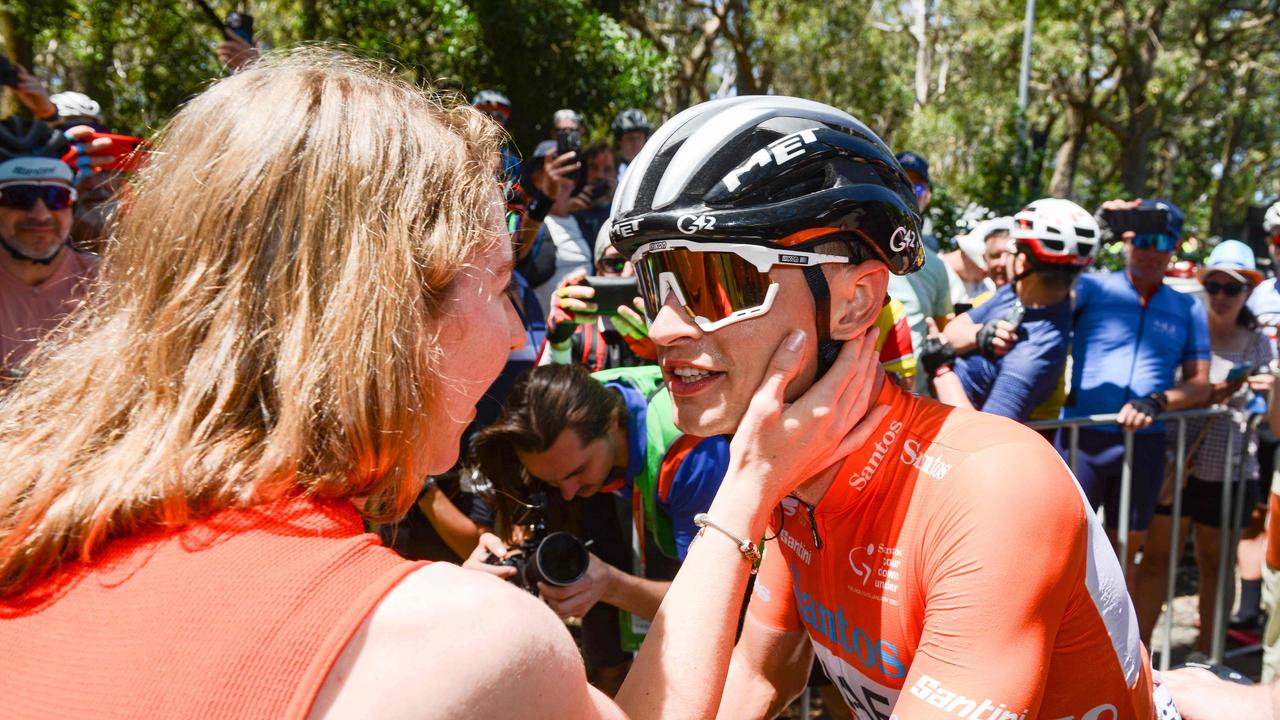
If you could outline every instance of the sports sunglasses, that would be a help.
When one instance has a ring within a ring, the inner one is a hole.
[[[1150,234],[1141,234],[1135,235],[1132,241],[1134,247],[1138,249],[1148,249],[1153,248],[1158,252],[1167,253],[1175,251],[1178,245],[1177,238],[1167,233],[1154,233]]]
[[[34,206],[37,200],[42,200],[47,209],[53,211],[62,210],[70,207],[76,198],[75,190],[65,185],[57,184],[15,184],[0,187],[0,206],[29,212]]]
[[[769,311],[777,295],[778,285],[770,276],[769,270],[776,265],[806,267],[822,264],[846,264],[859,261],[841,256],[734,243],[703,243],[677,239],[651,242],[640,246],[632,256],[638,286],[649,322],[653,321],[671,294],[703,332],[712,332],[733,323],[761,315]]]

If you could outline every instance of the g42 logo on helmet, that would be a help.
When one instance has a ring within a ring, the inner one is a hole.
[[[917,235],[914,231],[904,227],[899,227],[892,234],[889,241],[889,247],[894,252],[902,252],[912,247],[917,243],[918,239]]]
[[[711,215],[681,215],[677,221],[676,226],[679,231],[685,234],[695,234],[696,232],[714,229],[717,218]]]

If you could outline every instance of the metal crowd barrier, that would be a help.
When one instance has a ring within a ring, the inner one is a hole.
[[[1226,407],[1217,406],[1209,408],[1169,412],[1157,416],[1156,421],[1177,423],[1174,487],[1172,506],[1172,524],[1163,634],[1164,647],[1161,653],[1160,671],[1169,670],[1172,642],[1172,621],[1177,567],[1182,555],[1178,541],[1182,509],[1182,490],[1185,484],[1186,420],[1197,418],[1228,417],[1228,448],[1233,448],[1241,420],[1247,423],[1246,438],[1262,419],[1263,415],[1243,413]],[[1214,663],[1222,663],[1224,656],[1227,618],[1230,608],[1227,602],[1228,578],[1234,577],[1235,551],[1243,515],[1245,482],[1235,480],[1243,476],[1248,447],[1242,442],[1239,454],[1226,453],[1223,471],[1221,525],[1223,530],[1219,558],[1211,658]],[[1119,559],[1128,579],[1129,531],[1132,484],[1134,431],[1125,429],[1123,433],[1124,450],[1119,498],[1117,541]],[[1054,430],[1065,428],[1069,431],[1068,464],[1074,474],[1078,463],[1079,428],[1116,424],[1118,414],[1104,414],[1068,419],[1029,422],[1030,427],[1040,430]],[[1232,494],[1233,481],[1237,485],[1234,500]]]

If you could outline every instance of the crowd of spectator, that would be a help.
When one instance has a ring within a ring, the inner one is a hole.
[[[1199,583],[1200,651],[1210,653],[1222,544],[1239,544],[1239,565],[1226,587],[1241,587],[1231,627],[1268,643],[1265,680],[1280,668],[1280,611],[1263,604],[1264,572],[1280,593],[1280,539],[1263,531],[1264,519],[1279,506],[1270,491],[1280,399],[1274,397],[1280,288],[1259,269],[1254,248],[1233,238],[1217,241],[1189,291],[1166,282],[1166,272],[1188,233],[1181,210],[1169,200],[1114,199],[1092,212],[1066,200],[1045,197],[1006,217],[983,217],[954,239],[923,235],[923,269],[911,275],[891,275],[880,313],[877,356],[902,386],[952,404],[1035,424],[1054,443],[1120,551],[1144,642],[1149,642],[1165,601],[1169,557],[1193,542]],[[518,574],[517,566],[492,562],[544,530],[568,530],[587,546],[584,568],[570,583],[539,582],[529,588],[575,628],[590,680],[610,695],[618,693],[636,652],[699,528],[693,518],[709,508],[730,463],[729,436],[694,437],[677,429],[630,259],[611,244],[613,194],[660,122],[638,108],[619,110],[606,131],[611,142],[588,142],[607,129],[585,127],[581,113],[564,108],[548,119],[549,136],[524,154],[506,140],[495,172],[505,194],[512,277],[505,289],[525,335],[474,407],[475,415],[458,441],[455,466],[434,469],[404,516],[377,525],[382,541],[410,560],[447,561],[506,579]],[[146,143],[121,146],[96,102],[77,91],[49,95],[33,74],[19,67],[16,95],[26,110],[0,123],[0,366],[5,385],[16,386],[44,358],[36,349],[44,336],[68,321],[93,287],[100,253],[109,252],[126,187]],[[933,197],[930,165],[920,154],[897,154],[923,214]],[[517,110],[500,88],[475,91],[471,106],[503,128]],[[1177,433],[1163,413],[1217,406],[1236,413],[1188,420],[1183,462],[1176,463]],[[252,67],[258,51],[230,35],[217,54],[232,69]],[[1100,245],[1111,242],[1124,244],[1125,269],[1106,273],[1093,262]],[[1266,249],[1280,249],[1280,202],[1265,215]],[[1243,504],[1222,506],[1222,483],[1244,483]],[[1226,514],[1245,524],[1244,538],[1232,536]],[[1171,516],[1176,483],[1181,483],[1180,519]],[[1129,226],[1139,215],[1155,226]],[[1122,478],[1133,490],[1121,498]],[[1170,472],[1181,463],[1185,480]]]

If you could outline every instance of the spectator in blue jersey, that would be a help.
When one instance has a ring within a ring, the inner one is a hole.
[[[1070,348],[1072,313],[1070,291],[1079,273],[1091,263],[1099,241],[1099,226],[1089,213],[1071,201],[1049,198],[1033,202],[1014,215],[1010,241],[1013,246],[1005,260],[1012,282],[1001,287],[990,300],[954,319],[921,353],[922,363],[933,378],[937,398],[957,407],[968,407],[1026,422],[1034,409],[1051,396],[1063,372]]]
[[[1161,412],[1203,406],[1210,398],[1208,375],[1210,354],[1207,315],[1203,306],[1195,298],[1163,285],[1165,271],[1182,237],[1183,213],[1166,200],[1114,201],[1103,204],[1102,211],[1119,212],[1138,208],[1164,211],[1164,231],[1144,234],[1121,232],[1127,256],[1124,272],[1084,275],[1076,282],[1071,392],[1063,409],[1064,419],[1118,413],[1117,425],[1080,428],[1076,476],[1094,508],[1105,506],[1106,526],[1114,544],[1119,523],[1119,494],[1125,444],[1122,430],[1134,430],[1129,536],[1129,565],[1144,539],[1154,512],[1163,474],[1166,441],[1162,425],[1154,420]],[[1054,442],[1065,459],[1070,457],[1070,432],[1061,429]],[[1175,373],[1181,368],[1182,380],[1175,383]]]
[[[575,365],[547,365],[534,369],[514,386],[502,417],[477,435],[472,449],[480,471],[495,484],[500,531],[511,513],[502,507],[504,494],[525,498],[540,483],[556,488],[565,500],[613,492],[632,497],[636,523],[667,558],[683,559],[697,531],[693,516],[708,509],[726,469],[729,445],[727,437],[700,438],[681,434],[673,422],[671,400],[657,366],[621,368],[592,375]],[[542,585],[542,595],[560,615],[580,617],[598,602],[605,602],[645,618],[653,618],[670,583],[637,578],[593,557],[586,578],[568,589]]]

